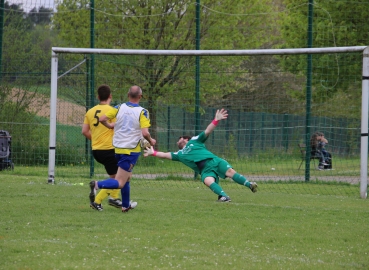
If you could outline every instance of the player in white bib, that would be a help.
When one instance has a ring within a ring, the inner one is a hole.
[[[90,181],[90,200],[95,199],[96,189],[113,189],[120,188],[121,190],[122,204],[122,212],[125,212],[136,207],[137,203],[131,205],[130,196],[130,180],[133,169],[141,153],[141,139],[144,138],[153,146],[156,144],[156,140],[152,138],[148,130],[151,125],[148,111],[139,105],[139,102],[142,97],[142,89],[138,86],[132,86],[128,92],[129,101],[113,108],[104,115],[100,117],[99,121],[108,128],[114,129],[113,144],[115,148],[115,152],[118,163],[118,171],[115,177],[115,179],[111,178],[101,181]],[[114,126],[107,120],[117,118]]]

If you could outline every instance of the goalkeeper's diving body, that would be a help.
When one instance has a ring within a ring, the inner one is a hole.
[[[227,111],[223,109],[216,111],[214,120],[209,124],[205,130],[198,135],[193,137],[187,136],[181,136],[177,143],[178,147],[180,150],[176,152],[161,152],[154,150],[153,146],[145,148],[144,153],[144,157],[155,156],[159,158],[163,158],[181,162],[195,171],[195,172],[200,174],[202,182],[211,189],[214,193],[218,195],[218,202],[230,202],[231,200],[229,196],[225,193],[219,183],[219,178],[224,178],[229,177],[237,183],[247,187],[254,193],[257,191],[257,184],[254,182],[249,182],[246,177],[236,172],[226,160],[220,158],[208,150],[207,149],[204,143],[207,139],[209,135],[215,128],[221,120],[227,119],[228,115]]]

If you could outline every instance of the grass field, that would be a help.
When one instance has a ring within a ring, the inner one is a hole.
[[[180,180],[155,180],[155,184],[141,184],[133,179],[131,186],[131,197],[138,202],[138,207],[126,214],[104,202],[104,211],[98,212],[88,207],[89,179],[68,179],[55,185],[47,185],[45,177],[15,174],[2,171],[0,177],[2,186],[0,193],[2,204],[0,211],[0,269],[369,269],[369,240],[366,236],[369,210],[368,201],[355,196],[343,196],[275,193],[272,188],[276,184],[262,183],[259,192],[255,194],[234,184],[224,183],[225,189],[233,199],[231,203],[216,203],[216,195],[196,181],[182,185]]]

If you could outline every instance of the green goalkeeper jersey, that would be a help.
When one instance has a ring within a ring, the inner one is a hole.
[[[199,169],[195,163],[207,159],[217,158],[218,157],[206,149],[204,142],[209,138],[205,135],[205,132],[201,132],[198,136],[194,136],[188,142],[185,147],[177,152],[171,152],[171,156],[173,161],[179,161],[194,170],[195,172],[200,173]]]

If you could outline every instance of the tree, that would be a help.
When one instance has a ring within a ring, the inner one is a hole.
[[[51,22],[52,9],[51,8],[47,8],[43,6],[42,6],[38,8],[34,7],[28,14],[28,16],[33,23],[34,25],[41,24],[47,25],[48,24]]]
[[[25,20],[26,14],[23,10],[21,4],[9,4],[9,2],[5,1],[4,6],[4,27],[11,25],[14,27],[25,29],[29,29],[31,28],[31,24],[30,20],[26,19]]]
[[[46,20],[42,19],[42,24],[35,24],[31,21],[32,16],[27,15],[19,5],[5,3],[6,9],[4,23],[4,28],[2,69],[4,74],[3,81],[7,83],[14,82],[23,87],[27,84],[27,88],[37,83],[45,83],[45,80],[50,81],[49,77],[50,71],[50,55],[52,40],[55,40],[55,36],[50,28],[45,24]],[[39,12],[45,12],[46,8],[39,8]]]
[[[184,0],[128,0],[124,1],[116,0],[102,0],[95,3],[95,48],[117,48],[167,50],[181,50],[196,49],[196,5],[194,1]],[[124,98],[129,85],[138,84],[143,88],[148,107],[151,111],[151,120],[156,128],[155,109],[160,104],[177,104],[188,110],[193,109],[195,94],[195,57],[177,56],[118,56],[111,56],[107,57],[97,56],[96,60],[100,63],[97,72],[97,80],[105,80],[109,77],[109,84],[115,87],[122,88]],[[242,0],[236,1],[230,0],[218,1],[206,0],[201,2],[201,28],[200,37],[201,49],[239,49],[256,48],[263,44],[263,33],[256,27],[272,21],[271,16],[254,17],[231,14],[250,14],[270,11],[270,0]],[[58,11],[53,18],[53,23],[58,30],[61,38],[68,41],[70,47],[89,47],[90,23],[89,1],[62,0],[58,5]],[[206,99],[221,97],[237,90],[233,79],[237,75],[231,72],[235,67],[239,67],[245,58],[239,57],[230,57],[226,60],[221,57],[201,57],[201,96],[202,104],[206,104]]]
[[[43,30],[37,31],[25,31],[7,26],[4,32],[3,55],[3,71],[5,75],[2,79],[8,82],[13,82],[17,81],[17,85],[25,85],[30,86],[33,84],[41,82],[44,83],[46,79],[49,83],[50,65],[51,36],[48,31]],[[37,74],[38,72],[38,76],[34,76]]]
[[[313,47],[359,46],[369,44],[369,25],[367,21],[369,10],[367,7],[367,2],[354,2],[338,0],[328,0],[326,1],[320,1],[314,5],[313,30]],[[317,102],[322,102],[328,99],[335,99],[335,95],[338,94],[337,101],[342,102],[343,93],[347,93],[348,98],[352,97],[350,92],[357,89],[357,85],[352,84],[353,80],[348,78],[357,78],[356,81],[360,81],[362,57],[361,53],[353,54],[347,54],[313,55],[313,100]],[[284,41],[283,48],[294,48],[307,47],[308,7],[308,1],[304,0],[284,0],[286,11],[280,18],[281,34]],[[289,71],[295,74],[305,74],[307,62],[305,54],[300,56],[287,56],[283,57],[281,62],[285,70]],[[306,99],[303,93],[295,92],[292,94],[301,99]]]

